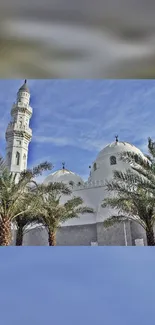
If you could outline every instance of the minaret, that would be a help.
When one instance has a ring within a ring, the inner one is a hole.
[[[30,93],[29,89],[27,85],[26,79],[24,83],[17,93],[17,98],[16,103],[13,104],[11,112],[12,117],[11,121],[8,125],[6,132],[6,143],[7,141],[6,150],[6,160],[8,168],[12,172],[19,173],[24,170],[27,169],[28,151],[29,144],[31,140],[32,136],[32,131],[29,126],[29,122],[32,115],[32,109],[29,105],[30,99]]]

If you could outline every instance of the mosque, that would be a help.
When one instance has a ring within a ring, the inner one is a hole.
[[[136,153],[144,156],[140,150],[130,143],[119,141],[117,136],[115,141],[109,144],[99,152],[95,160],[90,167],[90,175],[86,182],[78,175],[72,171],[66,169],[64,163],[62,169],[50,174],[45,178],[44,183],[47,184],[50,182],[63,182],[72,187],[72,195],[81,197],[86,205],[93,208],[94,213],[82,215],[77,218],[71,219],[61,225],[57,232],[57,245],[60,246],[140,246],[146,245],[146,237],[143,228],[134,222],[127,221],[122,224],[118,224],[106,229],[103,227],[103,221],[113,214],[113,210],[108,208],[102,208],[101,206],[103,199],[108,196],[104,186],[106,180],[112,179],[113,174],[113,170],[126,170],[129,166],[118,158],[120,152],[128,151]],[[26,80],[17,93],[17,100],[13,105],[11,111],[11,119],[6,131],[6,159],[8,167],[10,171],[18,173],[27,168],[28,150],[30,142],[32,138],[32,131],[29,125],[33,110],[30,106],[30,92]],[[46,230],[37,226],[33,226],[25,233],[23,245],[36,246],[48,245],[48,238]],[[13,238],[12,245],[14,245],[15,237],[15,232],[13,232]]]

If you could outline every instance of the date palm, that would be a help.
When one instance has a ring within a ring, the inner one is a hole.
[[[72,218],[79,217],[79,214],[89,213],[93,213],[93,209],[89,207],[83,206],[83,200],[79,197],[72,197],[64,203],[62,203],[62,197],[63,195],[67,196],[71,196],[72,192],[70,188],[66,185],[62,183],[52,183],[46,186],[40,185],[37,190],[40,193],[38,197],[38,207],[36,211],[41,218],[42,219],[42,223],[45,227],[47,229],[49,246],[56,246],[56,232],[59,226],[67,220]]]
[[[28,226],[36,225],[42,221],[38,216],[34,217],[31,209],[31,214],[19,215],[16,219],[15,217],[16,234],[16,246],[22,246],[23,242],[23,240],[24,234],[25,234],[29,231]]]
[[[30,213],[30,216],[35,206],[37,201],[34,200],[34,188],[38,186],[35,180],[36,177],[42,174],[43,171],[49,170],[53,167],[50,163],[44,162],[33,168],[22,172],[19,177],[17,182],[17,174],[11,172],[4,166],[0,167],[0,246],[6,246],[10,245],[11,241],[11,224],[15,222],[18,217],[23,215],[26,213]]]
[[[120,172],[115,170],[113,176],[113,180],[109,182],[106,182],[106,189],[114,195],[111,197],[105,198],[103,202],[102,207],[111,207],[118,210],[118,215],[114,215],[104,221],[104,226],[108,227],[114,223],[123,222],[126,220],[134,221],[140,224],[146,231],[147,243],[150,246],[155,246],[155,240],[153,227],[155,222],[155,165],[154,161],[155,153],[154,144],[150,137],[148,140],[148,145],[149,155],[145,157],[129,152],[125,152],[120,155],[120,159],[130,164],[130,168],[125,171],[127,172]]]
[[[122,185],[117,183],[118,179],[115,174],[115,181],[111,184],[107,184],[107,189],[111,191],[115,191],[116,197],[109,198],[105,198],[103,202],[102,207],[110,207],[118,210],[118,215],[114,215],[104,221],[103,223],[105,227],[109,227],[115,223],[119,223],[124,222],[127,220],[134,221],[142,226],[146,232],[147,242],[148,246],[155,246],[155,239],[154,234],[153,227],[155,223],[155,201],[154,197],[149,196],[147,192],[143,189],[139,189],[131,190],[126,187],[126,188]],[[114,185],[117,184],[117,186]]]

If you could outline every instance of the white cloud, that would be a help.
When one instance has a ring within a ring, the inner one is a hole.
[[[46,136],[34,136],[33,139],[34,142],[41,143],[50,143],[60,146],[64,146],[74,144],[74,140],[73,142],[72,139],[70,139],[62,137],[63,138],[59,137],[61,138]]]
[[[77,138],[66,138],[62,137],[56,138],[58,137],[38,136],[34,136],[33,139],[34,142],[40,143],[44,144],[45,143],[53,144],[59,146],[73,146],[78,148],[85,149],[89,151],[100,150],[107,144],[106,142],[98,139],[98,140],[93,139],[86,137],[75,139]]]

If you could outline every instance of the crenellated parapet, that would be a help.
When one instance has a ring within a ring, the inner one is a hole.
[[[32,131],[30,127],[26,125],[21,125],[16,122],[10,122],[8,125],[6,132],[6,141],[8,137],[8,136],[18,133],[24,132],[24,134],[27,133],[27,135],[30,139],[32,136]]]
[[[97,181],[86,182],[83,184],[72,184],[72,187],[73,191],[76,191],[88,189],[100,187],[104,187],[106,183],[105,182],[104,180],[101,180]]]
[[[11,115],[13,118],[14,114],[15,114],[19,112],[24,113],[26,113],[29,117],[30,118],[31,118],[32,114],[33,111],[31,106],[27,103],[26,104],[22,102],[16,102],[18,103],[14,103],[12,106]]]

